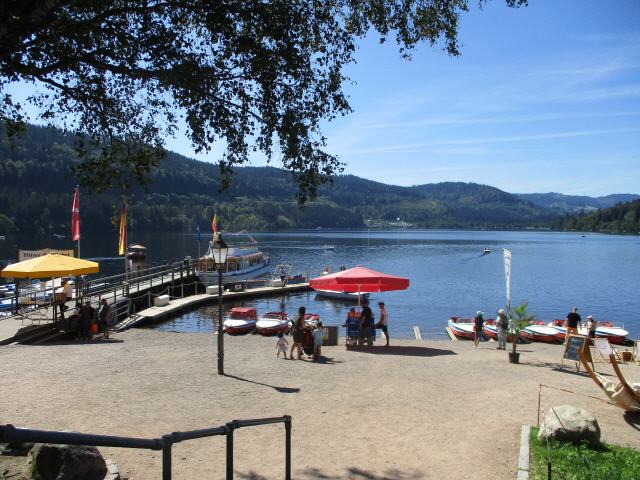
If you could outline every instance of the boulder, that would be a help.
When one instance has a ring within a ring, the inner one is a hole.
[[[32,479],[37,480],[104,480],[107,473],[107,467],[103,457],[95,447],[45,444],[36,444],[29,454],[29,465]]]
[[[549,409],[545,416],[544,421],[540,428],[538,435],[538,440],[545,441],[547,438],[562,441],[571,442],[575,444],[579,444],[585,442],[592,448],[598,448],[601,444],[600,438],[601,432],[598,423],[594,415],[589,411],[573,406],[557,406]]]

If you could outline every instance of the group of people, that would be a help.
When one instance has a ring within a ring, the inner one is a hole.
[[[494,323],[496,328],[498,343],[497,349],[506,350],[506,343],[509,327],[509,320],[504,309],[500,308],[497,313],[497,317]],[[481,311],[477,311],[474,320],[474,348],[478,348],[479,343],[483,335],[484,325],[484,313]]]
[[[291,346],[289,357],[287,357],[288,342],[281,331],[278,335],[276,346],[277,358],[282,352],[285,359],[294,359],[294,350],[297,350],[297,359],[301,360],[305,342],[305,334],[311,335],[313,342],[313,350],[312,355],[313,361],[318,361],[321,356],[321,349],[325,332],[324,327],[321,321],[308,325],[305,319],[306,311],[305,307],[301,305],[293,322],[292,329],[293,342]]]
[[[497,317],[494,324],[496,328],[498,341],[498,349],[506,349],[506,340],[509,329],[509,321],[504,309],[499,309],[497,313]],[[564,325],[566,327],[565,344],[566,344],[570,335],[577,335],[582,322],[581,316],[577,313],[578,309],[574,306],[571,312],[567,316]],[[483,317],[484,313],[478,310],[474,319],[474,348],[477,348],[483,334],[484,324],[485,321]],[[589,338],[595,338],[597,326],[597,322],[591,314],[587,318],[586,326]]]
[[[565,322],[566,329],[565,344],[568,342],[569,335],[575,335],[579,334],[579,328],[581,327],[582,321],[581,317],[578,313],[578,309],[574,306],[571,311],[567,315]],[[589,338],[595,338],[596,336],[597,322],[591,314],[587,318],[586,326]]]
[[[349,327],[350,324],[358,323],[359,327],[358,346],[362,347],[365,343],[370,346],[373,344],[373,329],[380,329],[384,333],[386,341],[385,347],[389,347],[389,343],[388,314],[384,302],[377,302],[381,313],[377,324],[375,321],[374,315],[369,305],[368,299],[363,299],[360,312],[357,312],[355,308],[351,308],[347,315],[345,326]]]
[[[109,304],[106,299],[101,299],[98,310],[94,309],[88,300],[83,304],[78,304],[74,316],[77,322],[75,325],[75,334],[77,339],[84,340],[92,340],[94,333],[102,333],[102,338],[109,339],[109,325],[111,313]]]

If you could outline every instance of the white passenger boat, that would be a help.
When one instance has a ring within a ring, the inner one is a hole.
[[[227,258],[223,272],[223,284],[238,282],[257,277],[268,273],[270,268],[270,257],[259,250],[257,243],[246,231],[236,234],[225,234],[225,241],[228,237],[244,234],[251,240],[247,245],[229,246]],[[198,268],[197,277],[201,284],[208,285],[218,285],[218,273],[213,253],[215,245],[213,241],[210,241],[207,253],[198,259]]]

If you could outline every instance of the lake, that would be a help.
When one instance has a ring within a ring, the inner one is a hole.
[[[502,248],[512,251],[511,305],[529,301],[531,311],[541,320],[564,318],[574,304],[584,319],[591,313],[596,319],[624,323],[632,338],[640,338],[640,237],[570,233],[438,230],[366,231],[338,231],[318,230],[252,234],[263,251],[271,255],[274,267],[279,263],[291,263],[295,272],[307,272],[314,278],[326,265],[336,272],[340,265],[362,265],[376,270],[410,278],[411,284],[407,291],[371,294],[372,307],[377,314],[377,301],[384,300],[389,312],[391,336],[407,338],[413,336],[412,325],[420,326],[424,338],[446,338],[445,327],[449,316],[473,316],[477,310],[485,311],[485,317],[494,317],[497,309],[504,306],[506,299]],[[284,309],[292,315],[301,304],[310,312],[319,313],[325,324],[342,324],[349,305],[340,302],[318,299],[311,293],[244,301],[236,304],[255,307],[261,312]],[[149,263],[197,254],[196,235],[174,234],[131,236],[129,240],[147,245]],[[83,238],[82,257],[101,258],[102,271],[109,273],[122,272],[123,261],[114,256],[117,240],[115,233],[113,238]],[[163,330],[197,332],[211,332],[211,317],[218,307],[211,305],[185,314],[155,327]],[[0,258],[14,258],[15,240],[8,238],[0,247]],[[25,238],[20,245],[24,248],[38,248],[46,246],[32,238]],[[68,249],[69,239],[51,239],[47,246]],[[200,249],[205,252],[207,242],[203,234]],[[335,245],[335,251],[323,250],[325,244]],[[483,254],[484,247],[489,247],[493,253]]]

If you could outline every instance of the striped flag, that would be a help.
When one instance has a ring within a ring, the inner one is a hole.
[[[212,220],[212,224],[213,236],[216,237],[217,235],[217,213],[214,213],[213,219]]]
[[[76,188],[73,199],[72,207],[71,228],[71,236],[73,241],[80,241],[80,228],[79,205],[79,190],[80,189]]]
[[[118,255],[125,255],[126,251],[126,206],[123,206],[121,214],[120,223],[120,231],[118,249]]]

